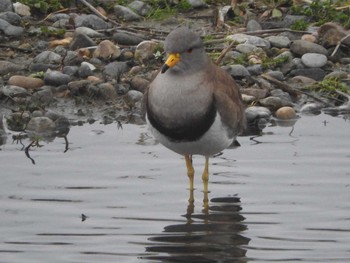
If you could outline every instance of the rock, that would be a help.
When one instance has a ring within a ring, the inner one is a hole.
[[[317,40],[315,36],[311,34],[304,34],[301,38],[301,40],[310,41],[308,42],[316,43]]]
[[[316,115],[321,114],[322,105],[315,103],[307,103],[301,107],[300,112],[304,115]]]
[[[46,85],[58,86],[62,85],[66,85],[71,79],[71,77],[70,76],[60,72],[61,71],[49,71],[44,74],[44,80]]]
[[[130,108],[135,107],[135,106],[143,97],[143,93],[139,91],[133,90],[129,90],[126,94],[125,100]]]
[[[313,79],[305,76],[296,76],[292,78],[291,77],[290,82],[293,83],[305,85],[311,85],[317,82]]]
[[[100,38],[104,37],[104,34],[100,33],[93,29],[86,27],[83,26],[81,27],[76,28],[74,33],[77,34],[83,34],[91,38]]]
[[[254,64],[256,65],[251,65],[246,67],[246,68],[248,71],[250,75],[259,75],[263,73],[263,69],[261,64]]]
[[[339,79],[340,80],[344,80],[348,78],[348,76],[347,72],[339,70],[335,70],[337,71],[334,71],[326,75],[324,79],[335,78]]]
[[[52,87],[50,86],[45,86],[38,91],[34,93],[31,97],[31,102],[35,104],[36,105],[44,106],[48,106],[53,100],[53,96]]]
[[[19,2],[17,2],[13,4],[13,6],[15,13],[16,13],[21,16],[31,16],[30,9],[30,7],[26,5]]]
[[[137,14],[141,16],[145,16],[150,13],[150,12],[152,9],[153,8],[144,2],[142,1],[133,1],[127,6],[132,10],[134,10]]]
[[[42,52],[36,56],[33,60],[34,63],[53,64],[57,64],[61,63],[62,57],[54,52],[50,51],[44,51]]]
[[[121,95],[125,95],[130,89],[130,85],[122,83],[120,84],[118,84],[116,90],[117,90],[117,94]]]
[[[252,96],[256,99],[254,100],[259,100],[264,98],[268,96],[269,92],[267,89],[255,88],[246,88],[241,90],[242,94],[244,94]]]
[[[141,19],[141,17],[129,8],[121,5],[119,5],[118,4],[114,6],[114,12],[116,16],[120,19],[124,21],[137,21]]]
[[[150,83],[150,81],[146,80],[146,79],[139,76],[134,76],[136,77],[133,77],[130,83],[132,89],[139,91],[143,93],[145,92]]]
[[[106,22],[101,18],[95,15],[91,14],[87,15],[83,14],[83,15],[76,16],[74,19],[75,26],[78,27],[87,27],[96,30],[102,30],[107,29],[112,27],[111,25]]]
[[[271,95],[271,96],[280,98],[281,102],[282,102],[282,106],[292,106],[292,99],[289,93],[285,92],[280,89],[275,89],[270,91]]]
[[[262,28],[260,24],[256,20],[252,19],[250,19],[247,24],[246,29],[248,32],[253,31],[263,30],[262,29]]]
[[[297,116],[295,110],[291,107],[286,106],[278,109],[275,113],[276,118],[283,120],[288,120],[295,119]]]
[[[142,62],[144,62],[153,58],[157,48],[159,45],[157,42],[153,41],[142,41],[141,43],[137,45],[134,56],[136,56],[134,57]]]
[[[282,107],[283,105],[282,100],[278,97],[270,96],[260,100],[259,99],[259,103],[263,106],[269,108],[273,110],[276,110]]]
[[[233,77],[243,78],[244,77],[250,76],[250,74],[248,70],[242,65],[238,64],[235,65],[225,66],[222,68],[224,69]]]
[[[259,52],[263,52],[261,48],[255,47],[257,46],[250,44],[245,43],[241,44],[238,44],[235,49],[239,52],[245,54],[249,54]]]
[[[350,32],[346,30],[342,27],[339,25],[332,22],[329,22],[324,24],[319,28],[318,33],[320,41],[320,44],[326,47],[332,46],[336,46],[341,39],[350,34]],[[350,39],[348,38],[347,38],[342,41],[342,45],[343,44],[350,46]]]
[[[36,89],[43,86],[44,85],[44,81],[42,79],[30,77],[23,76],[17,75],[12,75],[8,81],[9,86],[10,85],[12,85],[25,88],[28,89]]]
[[[112,37],[113,40],[122,45],[129,45],[127,46],[133,45],[137,45],[143,41],[145,40],[144,37],[134,33],[121,31],[117,31],[119,32],[114,33]]]
[[[2,31],[6,36],[13,37],[17,37],[22,36],[24,32],[24,28],[23,28],[19,26],[15,26],[10,24],[10,23],[3,19],[0,19],[0,32]]]
[[[302,40],[296,40],[291,44],[290,49],[292,52],[300,56],[301,56],[307,53],[316,53],[320,54],[327,55],[327,49],[326,49],[322,46],[308,41]]]
[[[18,14],[11,12],[2,12],[4,13],[0,13],[0,19],[2,19],[6,21],[12,25],[14,25],[19,26],[21,22],[21,18]]]
[[[262,129],[264,129],[268,123],[271,117],[271,113],[269,109],[264,107],[258,106],[251,106],[251,107],[246,108],[245,113],[247,121],[247,127],[243,134],[247,134],[246,135],[260,134]]]
[[[322,54],[314,53],[307,53],[303,55],[302,54],[301,60],[303,64],[307,67],[313,68],[317,68],[325,66],[327,62],[328,61],[326,56]]]
[[[86,63],[82,63],[78,70],[78,74],[81,78],[85,78],[91,75],[92,75],[92,71],[90,66],[88,64],[92,65],[92,64],[85,62]]]
[[[115,87],[110,83],[102,83],[98,85],[98,95],[103,98],[103,99],[108,101],[115,100],[117,97],[117,93]]]
[[[3,96],[12,98],[15,97],[26,97],[30,95],[30,94],[27,90],[27,89],[20,87],[11,85],[8,85],[0,87],[0,97]]]
[[[115,80],[119,81],[121,77],[128,69],[126,62],[113,62],[106,65],[103,71],[104,77],[105,75],[106,80],[110,81],[111,80]]]
[[[280,71],[268,71],[266,74],[280,81],[284,81],[285,79],[285,78],[284,74]]]
[[[285,36],[268,36],[270,37],[266,37],[265,40],[268,40],[270,43],[272,47],[283,48],[288,48],[291,42],[289,38]]]
[[[120,56],[121,54],[121,52],[120,47],[115,45],[115,44],[108,40],[104,40],[100,42],[97,47],[93,53],[93,57],[105,60],[114,60]]]
[[[10,0],[1,0],[0,3],[0,12],[13,11],[12,9],[13,5],[12,7],[12,1]]]
[[[20,65],[7,61],[0,60],[0,76],[2,75],[6,75],[6,74],[14,72],[18,72],[24,69],[24,65]]]
[[[188,3],[194,8],[206,7],[207,6],[205,2],[206,1],[200,0],[187,0]]]
[[[97,45],[96,42],[86,35],[81,33],[77,33],[76,35],[75,33],[72,41],[70,45],[70,50],[76,50],[81,48],[95,46]]]
[[[268,48],[270,48],[270,42],[262,38],[255,36],[248,35],[240,33],[236,34],[235,34],[227,36],[226,39],[229,41],[235,41],[239,43],[251,44],[257,47]]]
[[[295,69],[290,72],[290,75],[293,76],[303,76],[314,79],[314,80],[319,81],[323,80],[326,74],[325,71],[319,68],[306,68],[304,69]]]

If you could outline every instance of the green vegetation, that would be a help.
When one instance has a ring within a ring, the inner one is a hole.
[[[291,29],[293,30],[300,31],[305,31],[308,27],[308,23],[306,21],[302,20],[298,20],[296,21],[291,25]]]
[[[19,0],[19,2],[26,5],[30,7],[32,11],[41,13],[46,14],[50,12],[54,12],[66,7],[68,7],[75,3],[75,0]]]
[[[263,60],[262,67],[265,69],[273,69],[288,61],[289,59],[289,57],[287,56],[281,56],[277,58],[272,58],[272,59],[266,56]]]
[[[56,28],[51,29],[46,26],[41,26],[40,28],[42,35],[50,36],[63,37],[66,31],[65,29],[54,29]]]
[[[334,77],[331,77],[310,86],[307,89],[318,92],[323,93],[321,94],[331,97],[335,97],[339,95],[335,91],[340,91],[345,93],[349,93],[349,89],[347,85],[338,78]]]
[[[336,22],[341,24],[346,27],[350,27],[350,12],[349,8],[342,8],[343,4],[345,7],[349,4],[348,1],[336,1],[336,3],[331,0],[314,0],[310,5],[306,7],[302,6],[292,6],[292,10],[294,14],[298,14],[305,15],[309,17],[316,22],[316,25],[321,25],[327,22]]]
[[[187,11],[191,9],[191,5],[189,4],[187,0],[182,0],[175,6],[170,5],[166,0],[152,0],[148,3],[152,6],[152,10],[148,17],[149,18],[156,20],[163,20],[170,17],[175,15],[176,14],[180,11]]]

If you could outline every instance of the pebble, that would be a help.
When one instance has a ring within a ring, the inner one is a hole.
[[[53,101],[54,97],[51,86],[44,86],[39,90],[34,93],[33,94],[31,97],[31,102],[35,105],[47,106]]]
[[[112,42],[109,40],[104,40],[100,42],[97,47],[93,53],[93,57],[105,60],[114,60],[118,58],[121,54],[121,50],[119,46],[117,46]]]
[[[139,91],[133,90],[129,90],[126,94],[125,100],[130,108],[134,107],[137,102],[141,101],[141,100],[143,97],[143,93]]]
[[[144,78],[139,76],[134,76],[130,82],[131,88],[135,90],[139,91],[143,93],[145,92],[150,83],[151,82]]]
[[[208,5],[204,2],[206,1],[200,0],[187,0],[188,3],[194,8],[198,8],[207,6]]]
[[[319,28],[318,33],[320,41],[320,44],[327,47],[331,46],[335,46],[337,45],[339,41],[343,39],[342,44],[344,44],[350,46],[350,39],[348,38],[342,39],[345,37],[350,33],[344,29],[344,28],[337,24],[332,22],[329,22],[324,24]]]
[[[299,56],[301,56],[307,53],[316,53],[320,54],[327,55],[328,53],[327,49],[322,46],[318,44],[314,43],[304,40],[296,40],[291,44],[290,49],[292,52]]]
[[[289,38],[285,36],[269,36],[264,38],[269,41],[272,47],[283,48],[288,48],[291,42]]]
[[[103,20],[103,19],[97,16],[92,14],[86,15],[87,14],[83,14],[75,17],[74,20],[75,27],[87,27],[96,30],[104,30],[112,27],[112,25],[111,25]]]
[[[122,45],[137,45],[143,41],[145,40],[144,37],[134,33],[122,31],[117,31],[119,32],[114,33],[112,37],[113,40]]]
[[[0,94],[5,96],[6,97],[11,97],[9,98],[18,97],[26,97],[30,95],[30,94],[27,89],[24,89],[26,88],[11,85],[8,85],[0,87]]]
[[[252,96],[256,99],[254,100],[259,100],[264,98],[268,96],[269,92],[270,91],[266,89],[256,88],[246,88],[241,90],[241,92],[244,94]]]
[[[141,17],[129,8],[121,5],[119,5],[118,4],[114,6],[114,12],[116,16],[120,19],[124,21],[137,21],[141,19]]]
[[[247,22],[246,29],[248,32],[262,30],[262,28],[259,22],[258,23],[255,19],[251,19]]]
[[[18,86],[27,89],[36,89],[43,86],[44,85],[44,81],[42,79],[24,76],[17,75],[12,75],[8,81],[8,84],[11,85]]]
[[[97,44],[95,41],[85,34],[81,33],[75,33],[72,41],[70,45],[70,50],[76,50],[81,48],[88,47],[96,46]]]
[[[75,30],[75,34],[83,34],[91,38],[100,38],[104,37],[104,34],[100,33],[93,29],[88,27],[83,26],[81,27],[77,27]]]
[[[12,1],[10,0],[1,0],[0,3],[0,12],[12,11]]]
[[[10,23],[3,19],[0,19],[0,31],[1,31],[7,36],[14,37],[18,37],[24,34],[24,30],[25,29],[19,26],[15,26],[10,24]]]
[[[272,110],[276,110],[282,107],[283,105],[282,100],[278,97],[273,96],[269,96],[269,97],[264,98],[260,100],[259,99],[259,103],[263,106],[268,108]]]
[[[235,41],[239,43],[251,44],[257,47],[268,48],[272,47],[271,46],[270,42],[262,38],[256,36],[246,35],[248,34],[236,33],[238,34],[229,35],[225,38],[229,41]]]
[[[58,54],[52,51],[43,51],[35,57],[34,56],[33,62],[35,63],[52,64],[57,64],[61,63],[62,57]]]
[[[0,13],[0,19],[2,19],[6,21],[12,25],[14,25],[19,26],[21,22],[21,17],[17,14],[13,12],[8,12],[10,11],[6,12]]]
[[[5,75],[9,73],[16,72],[18,72],[24,69],[24,67],[23,65],[19,65],[8,61],[0,60],[0,75]]]
[[[154,41],[142,41],[142,42],[138,44],[135,50],[135,55],[134,53],[135,59],[139,60],[144,63],[144,62],[153,58],[156,51],[156,49],[159,45],[160,44]]]
[[[250,44],[244,43],[242,44],[238,44],[235,49],[239,52],[245,54],[255,53],[259,52],[263,52],[261,48],[255,47],[257,46]]]
[[[110,80],[115,80],[119,81],[122,75],[128,70],[128,64],[127,66],[126,62],[112,62],[108,64],[107,64],[104,69],[103,72],[104,76],[108,82]]]
[[[302,54],[301,60],[302,62],[306,67],[315,68],[321,67],[325,66],[328,60],[326,55],[315,53],[307,53],[303,55]]]
[[[59,86],[68,84],[69,81],[70,83],[71,78],[70,76],[59,71],[49,71],[44,74],[44,80],[46,85]]]
[[[98,95],[103,99],[107,101],[115,100],[117,97],[117,93],[115,87],[110,83],[102,83],[98,85]]]
[[[135,11],[138,15],[143,16],[145,16],[151,12],[152,9],[153,8],[144,2],[142,1],[134,1],[129,4],[128,3],[128,8]]]
[[[275,113],[276,118],[283,120],[288,120],[295,119],[297,116],[295,110],[291,107],[286,106],[279,108]]]
[[[30,7],[26,5],[19,2],[17,2],[13,4],[13,6],[15,13],[16,13],[21,16],[31,16]]]
[[[303,76],[319,81],[323,80],[326,75],[325,71],[319,68],[306,68],[304,69],[295,69],[290,72],[290,75],[293,76]]]
[[[248,70],[242,65],[238,64],[235,65],[231,65],[222,67],[233,77],[241,78],[245,77],[250,76],[250,74]]]

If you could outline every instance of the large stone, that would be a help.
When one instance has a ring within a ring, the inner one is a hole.
[[[43,86],[44,85],[44,81],[42,79],[24,76],[16,75],[12,75],[8,81],[9,86],[10,85],[13,85],[21,87],[28,89],[36,89]]]
[[[317,68],[325,66],[327,62],[327,56],[323,55],[324,54],[312,53],[305,53],[301,58],[302,61],[305,66],[312,68]]]
[[[318,44],[303,40],[296,40],[291,44],[290,49],[292,52],[300,56],[301,56],[307,53],[316,53],[320,54],[327,55],[327,49],[326,49],[322,46]]]

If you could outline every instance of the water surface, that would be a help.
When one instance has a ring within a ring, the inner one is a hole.
[[[239,137],[240,148],[224,150],[222,155],[210,159],[209,209],[203,209],[203,196],[200,175],[204,166],[204,157],[194,156],[194,166],[196,171],[194,208],[188,204],[188,182],[183,158],[157,144],[144,126],[124,124],[122,129],[118,128],[118,124],[104,125],[98,123],[72,127],[67,137],[69,143],[67,152],[64,138],[57,138],[49,143],[41,142],[42,147],[30,147],[28,154],[35,162],[35,166],[22,149],[31,142],[27,139],[22,140],[23,145],[8,138],[6,144],[0,146],[0,262],[221,262],[350,262],[350,120],[342,116],[333,117],[323,114],[318,116],[303,116],[291,127],[270,126],[265,128],[261,136]]]

